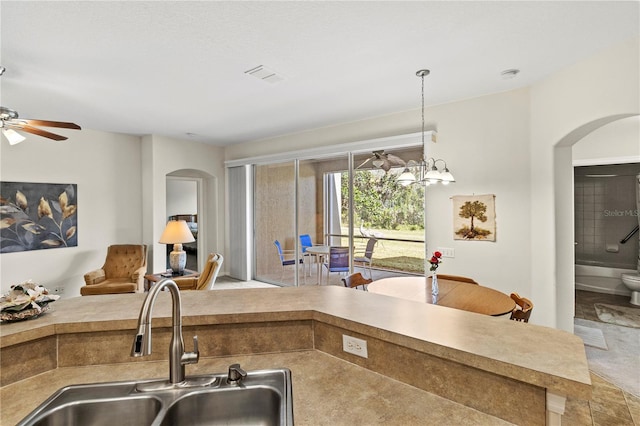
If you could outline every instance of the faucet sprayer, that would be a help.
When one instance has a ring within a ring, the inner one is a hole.
[[[182,334],[181,307],[181,300],[179,288],[173,280],[168,279],[164,279],[152,287],[149,292],[143,303],[138,320],[137,333],[132,348],[131,355],[135,357],[151,355],[151,315],[154,303],[159,293],[165,288],[169,289],[172,299],[172,338],[170,344],[169,365],[170,363],[170,374],[169,383],[173,385],[185,381],[185,365],[197,363],[199,359],[198,343],[197,336],[194,336],[194,352],[185,352]]]

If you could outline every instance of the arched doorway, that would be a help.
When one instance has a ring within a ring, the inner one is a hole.
[[[572,146],[588,135],[604,126],[626,118],[638,116],[638,114],[618,114],[594,120],[576,128],[561,139],[554,147],[554,184],[556,251],[555,255],[556,273],[556,291],[555,289],[557,327],[566,330],[573,330],[573,324],[575,297],[574,256],[574,237],[573,182],[573,169]]]
[[[217,199],[215,182],[216,178],[202,171],[190,169],[182,169],[166,174],[166,211],[167,219],[173,216],[184,216],[178,219],[192,218],[188,222],[197,241],[184,248],[188,255],[188,269],[199,270],[200,265],[205,263],[207,254],[215,245],[210,242],[216,240],[217,216],[215,208],[212,204]]]

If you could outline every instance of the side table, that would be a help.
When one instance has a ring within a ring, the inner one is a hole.
[[[199,277],[200,273],[197,271],[190,270],[185,268],[182,275],[174,275],[166,271],[152,274],[148,274],[144,276],[145,282],[145,291],[147,291],[156,283],[166,278],[192,277]]]

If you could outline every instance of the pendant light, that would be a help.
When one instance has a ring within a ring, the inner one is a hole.
[[[449,170],[445,161],[441,159],[427,158],[426,153],[427,147],[425,144],[425,107],[424,84],[424,77],[430,75],[430,70],[423,69],[416,72],[416,75],[421,78],[421,107],[422,129],[421,138],[423,149],[423,159],[418,163],[412,160],[408,162],[408,166],[396,180],[403,186],[407,186],[413,183],[421,183],[427,186],[433,184],[440,183],[444,185],[455,182],[455,179]],[[414,174],[409,169],[415,166],[419,169],[420,178],[416,179]],[[441,163],[443,164],[439,169],[438,164]]]

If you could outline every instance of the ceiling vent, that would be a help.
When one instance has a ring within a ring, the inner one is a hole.
[[[245,74],[253,76],[263,81],[274,84],[284,80],[283,76],[268,68],[262,65],[260,65],[245,72]]]

